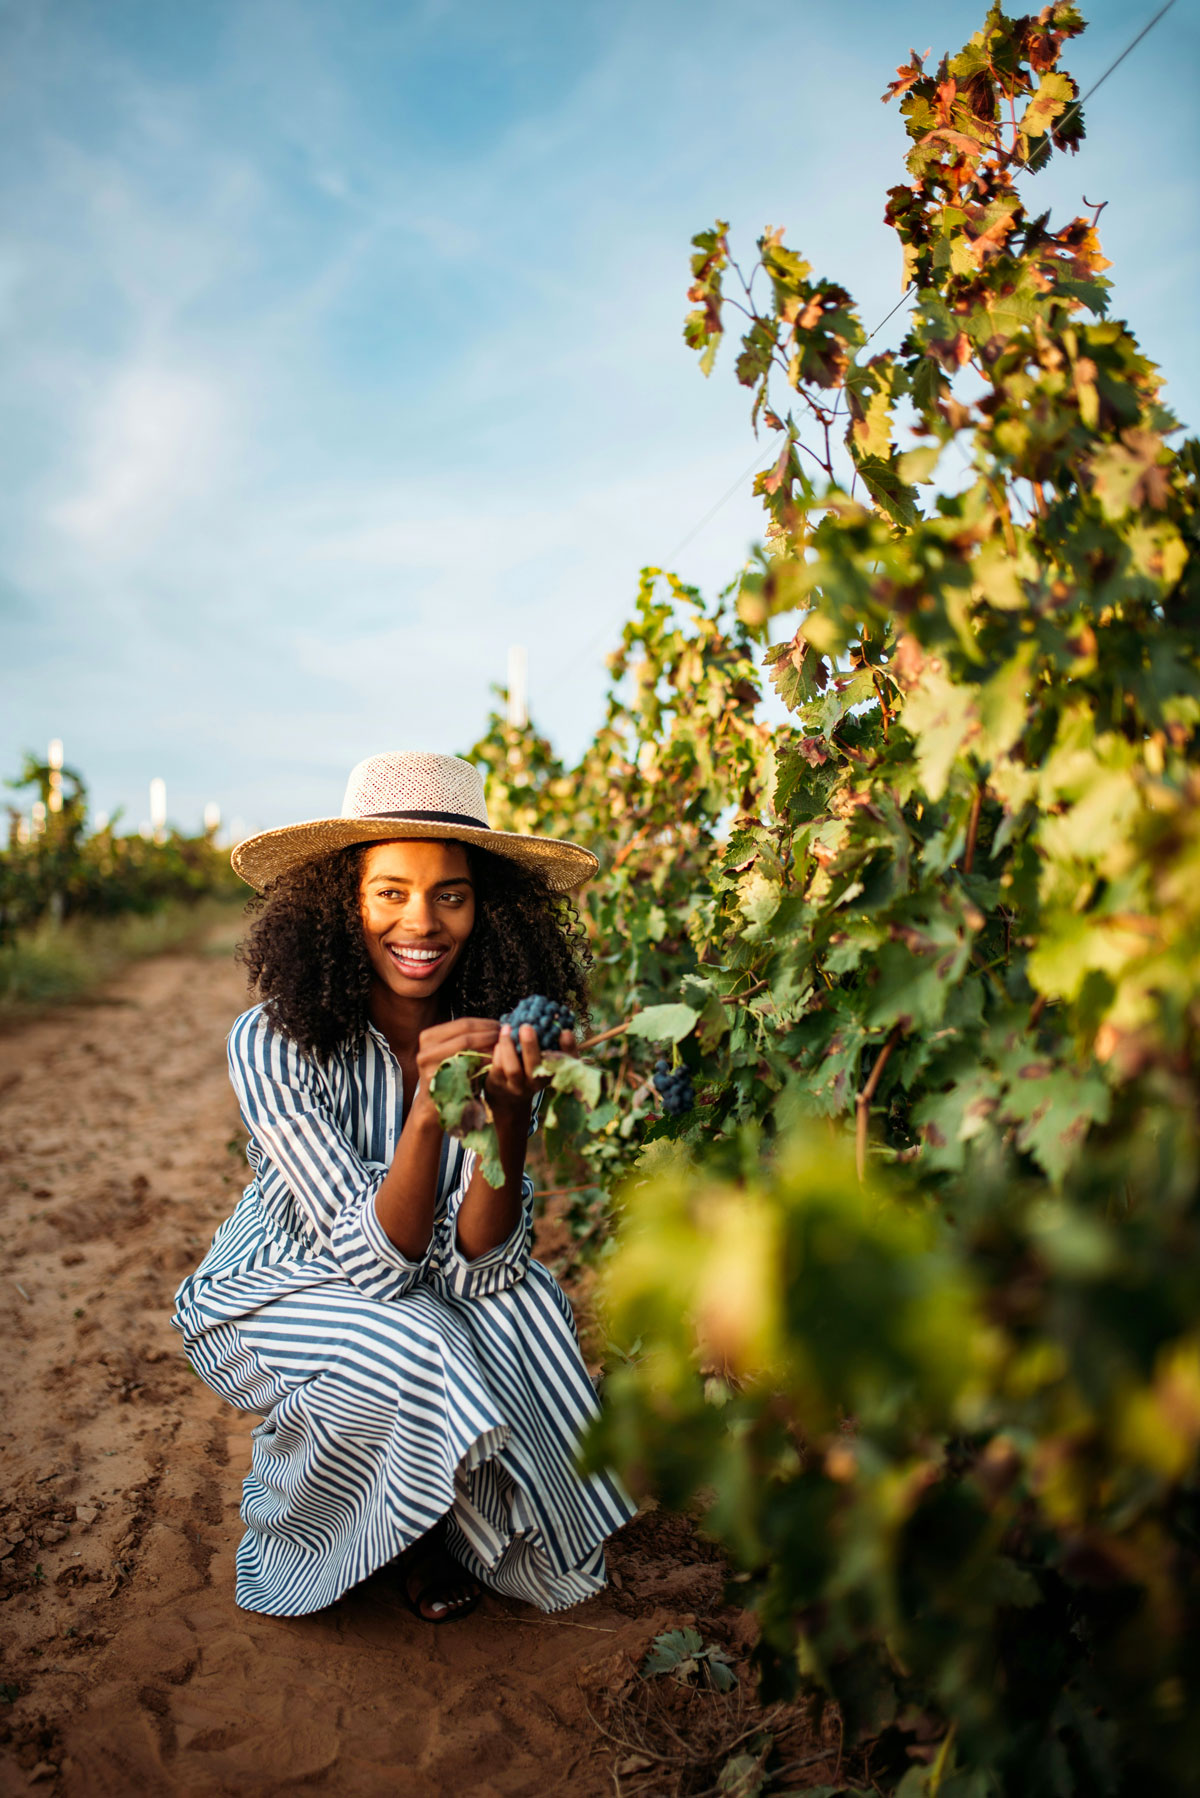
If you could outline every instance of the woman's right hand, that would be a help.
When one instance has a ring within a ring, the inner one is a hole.
[[[431,1084],[439,1066],[454,1055],[464,1051],[474,1051],[491,1055],[500,1036],[500,1025],[494,1020],[483,1018],[461,1018],[426,1028],[418,1036],[417,1059],[419,1086],[413,1105],[437,1117],[430,1093]]]

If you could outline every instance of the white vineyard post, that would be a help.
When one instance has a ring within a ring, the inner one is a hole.
[[[524,729],[528,722],[526,695],[527,687],[527,651],[524,645],[511,645],[508,652],[507,693],[507,724],[514,729]]]
[[[151,780],[149,788],[150,822],[154,841],[161,844],[165,839],[166,813],[166,790],[165,781],[158,776]]]
[[[62,787],[63,744],[61,739],[51,739],[47,751],[48,777],[48,808],[51,813],[60,813],[63,804]]]

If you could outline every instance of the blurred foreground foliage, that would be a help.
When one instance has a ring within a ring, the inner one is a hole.
[[[604,858],[588,898],[602,1023],[659,1005],[700,1097],[689,1119],[650,1122],[652,1043],[627,1030],[596,1047],[587,1075],[561,1069],[548,1132],[583,1235],[603,1236],[617,1190],[605,1285],[617,1354],[591,1456],[617,1465],[638,1492],[704,1509],[762,1619],[761,1665],[772,1689],[810,1680],[837,1699],[849,1737],[878,1737],[881,1775],[905,1793],[1055,1795],[1184,1791],[1200,1761],[1197,1448],[1200,1441],[1197,1028],[1200,1023],[1200,606],[1195,441],[1178,446],[1156,370],[1109,308],[1094,214],[1057,227],[1025,204],[1034,173],[1084,137],[1076,86],[1059,59],[1083,20],[1063,4],[1014,20],[995,7],[965,49],[928,70],[916,55],[892,84],[911,138],[906,180],[887,196],[914,301],[902,346],[871,357],[853,300],[768,229],[744,275],[722,222],[695,238],[687,336],[710,371],[734,310],[742,333],[734,367],[779,455],[757,484],[769,517],[766,549],[716,604],[649,569],[616,656],[607,722],[576,768],[498,716],[471,755],[488,766],[493,823],[575,837]],[[761,721],[763,661],[788,722]]]

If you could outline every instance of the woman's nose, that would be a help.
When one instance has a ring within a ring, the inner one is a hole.
[[[411,894],[404,912],[404,922],[406,927],[419,934],[431,934],[439,927],[435,909],[431,900],[420,894]]]

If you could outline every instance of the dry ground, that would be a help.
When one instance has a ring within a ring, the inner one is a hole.
[[[71,1008],[0,1037],[0,1322],[7,1360],[0,1440],[0,1788],[86,1797],[268,1795],[313,1786],[351,1798],[383,1795],[613,1793],[613,1749],[588,1720],[588,1704],[603,1717],[657,1631],[695,1620],[736,1646],[745,1620],[721,1608],[722,1568],[685,1521],[654,1514],[637,1519],[611,1545],[612,1590],[556,1619],[490,1595],[470,1621],[437,1630],[407,1613],[388,1568],[321,1615],[279,1620],[237,1610],[232,1597],[241,1472],[248,1463],[250,1420],[223,1405],[190,1371],[167,1321],[173,1291],[234,1203],[243,1178],[242,1134],[224,1070],[224,1034],[244,999],[228,940],[144,963],[125,974],[100,1003]]]

